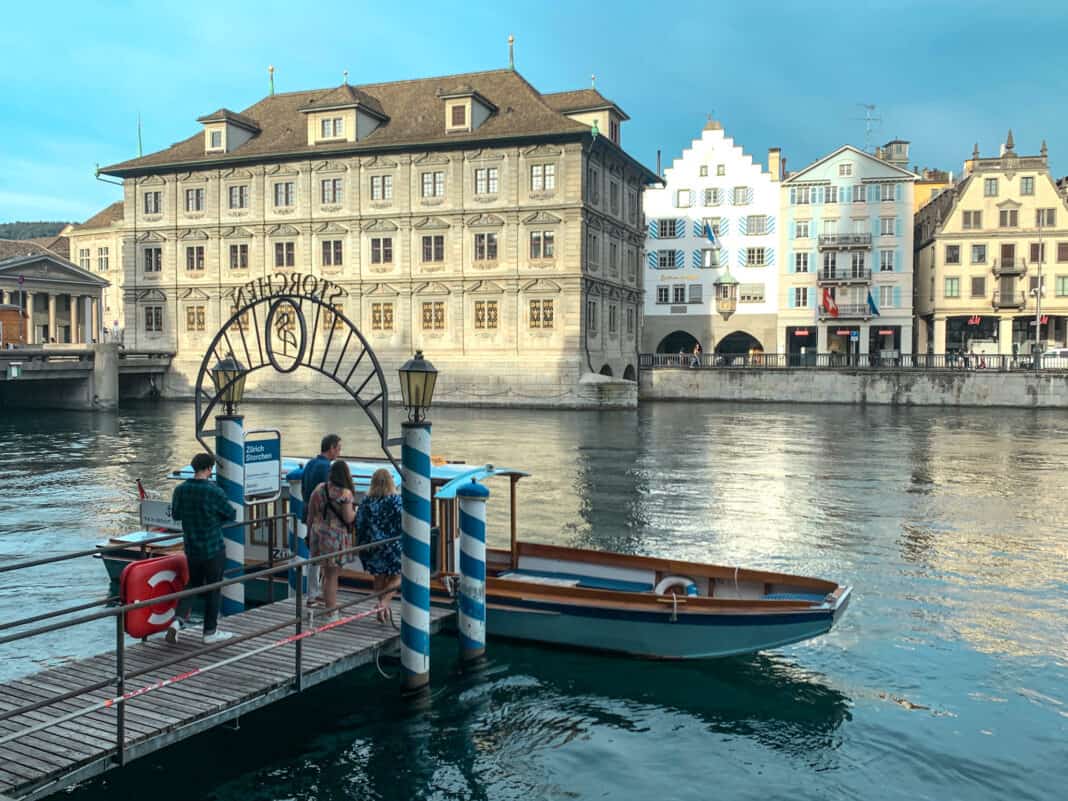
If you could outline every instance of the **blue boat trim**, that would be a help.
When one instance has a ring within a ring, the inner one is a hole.
[[[468,469],[452,478],[445,484],[437,489],[434,496],[438,499],[452,499],[456,497],[457,490],[462,486],[473,481],[480,481],[493,476],[514,476],[525,477],[530,475],[529,473],[509,468],[498,468],[491,465],[486,465]]]

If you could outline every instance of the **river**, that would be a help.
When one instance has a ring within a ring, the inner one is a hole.
[[[434,454],[526,469],[533,475],[520,483],[520,528],[524,539],[745,566],[824,577],[855,586],[854,600],[841,624],[824,638],[758,655],[707,663],[663,664],[489,642],[489,665],[481,677],[460,677],[450,670],[457,644],[447,637],[435,638],[433,694],[428,710],[410,710],[371,668],[243,719],[240,730],[219,729],[79,787],[66,797],[84,801],[149,796],[156,801],[364,799],[707,798],[1049,799],[1062,796],[1068,773],[1068,421],[1061,412],[666,403],[645,405],[635,413],[434,409]],[[116,414],[5,411],[0,427],[0,561],[91,546],[104,536],[134,527],[135,477],[154,493],[170,492],[165,470],[187,463],[194,450],[191,405],[129,405]],[[327,429],[343,434],[347,454],[374,454],[373,436],[360,411],[336,406],[247,404],[247,425],[280,427],[286,454],[310,455]],[[0,578],[0,620],[103,595],[108,585],[100,562],[89,560]],[[0,647],[0,678],[110,648],[110,625]],[[490,544],[506,544],[507,533],[491,515]]]

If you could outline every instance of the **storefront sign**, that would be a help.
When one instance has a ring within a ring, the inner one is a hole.
[[[980,325],[982,320],[981,316],[975,315],[968,318],[968,325],[975,326]]]
[[[895,332],[891,329],[878,329],[878,334],[882,336],[892,336]]]
[[[280,492],[281,457],[280,432],[273,431],[250,431],[246,433],[245,444],[245,465],[244,494],[247,501],[264,501],[276,499]]]
[[[858,342],[860,337],[859,336],[859,331],[854,330],[850,332],[850,340],[853,342]]]
[[[837,329],[835,333],[839,336],[849,336],[851,333],[850,329]]]
[[[809,329],[798,329],[794,331],[794,336],[802,337],[806,337],[810,335]]]

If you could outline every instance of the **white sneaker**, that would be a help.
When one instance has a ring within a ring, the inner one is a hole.
[[[167,643],[174,644],[177,642],[178,636],[181,630],[181,625],[178,619],[172,621],[165,633],[165,639]]]
[[[203,644],[212,644],[233,638],[236,635],[232,632],[217,630],[210,634],[203,634]]]

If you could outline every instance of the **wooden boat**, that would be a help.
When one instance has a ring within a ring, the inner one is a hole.
[[[458,505],[455,491],[467,481],[509,480],[509,549],[487,549],[487,634],[500,637],[659,659],[704,659],[760,651],[806,640],[828,632],[848,607],[852,588],[822,579],[661,558],[603,552],[518,541],[517,530],[517,484],[527,473],[504,468],[443,463],[432,466],[433,522],[438,535],[433,546],[437,572],[432,585],[432,603],[451,604],[450,590],[458,561]],[[154,546],[139,547],[132,539],[130,548],[103,556],[113,578],[129,559],[161,550]],[[354,460],[349,462],[359,492],[365,489],[374,470],[390,465],[382,461]],[[287,590],[281,581],[268,588],[263,580],[250,583],[246,600],[260,603]],[[358,562],[340,575],[343,586],[368,589],[372,582]],[[246,548],[248,565],[265,564],[266,544],[257,546],[254,535]],[[297,485],[304,460],[284,459],[283,467],[288,479]],[[294,496],[293,510],[301,512]]]

